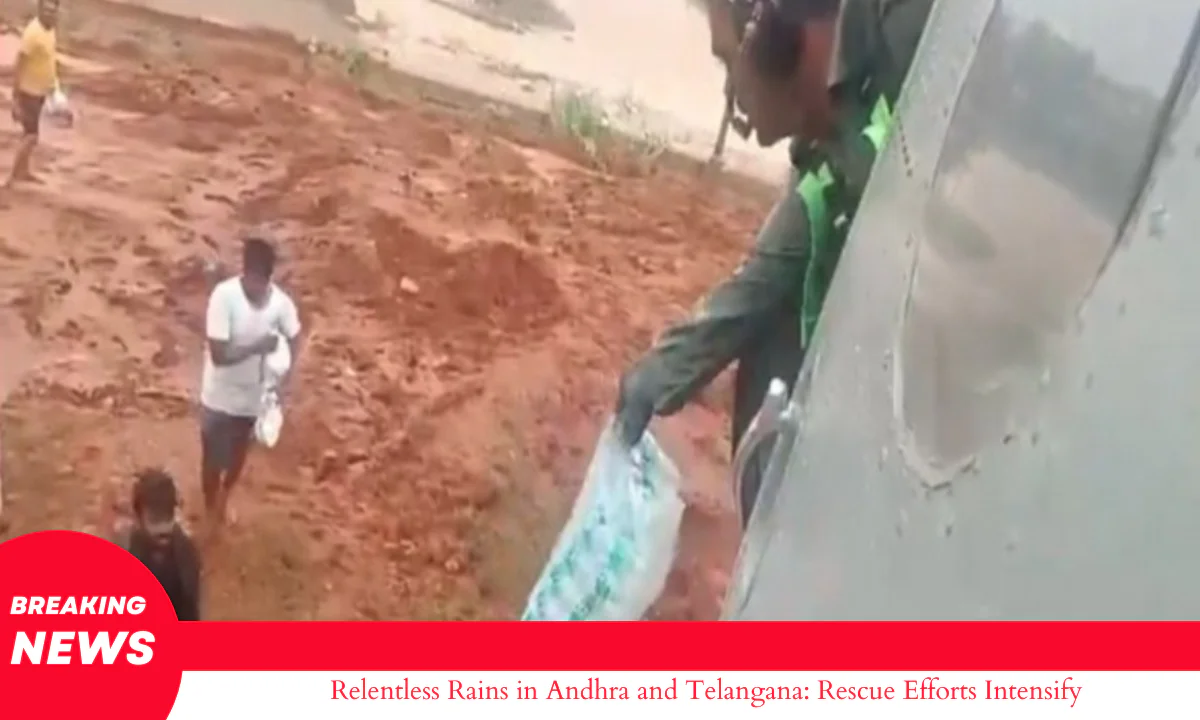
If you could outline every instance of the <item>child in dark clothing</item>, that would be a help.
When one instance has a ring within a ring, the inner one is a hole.
[[[198,621],[200,617],[200,560],[194,542],[176,521],[177,491],[174,479],[165,471],[158,469],[148,469],[138,472],[133,490],[132,506],[135,519],[133,525],[123,534],[118,543],[151,570],[166,592],[180,621]]]

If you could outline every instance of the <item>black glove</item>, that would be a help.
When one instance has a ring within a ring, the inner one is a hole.
[[[654,415],[654,409],[653,402],[641,397],[627,375],[622,377],[619,385],[614,425],[619,438],[626,448],[632,448],[637,445]]]

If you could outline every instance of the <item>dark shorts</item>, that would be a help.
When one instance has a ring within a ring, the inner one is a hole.
[[[20,115],[20,124],[25,135],[38,137],[40,130],[40,121],[43,107],[46,100],[45,96],[32,95],[18,90],[16,96],[16,105]]]
[[[236,452],[250,442],[256,418],[231,415],[202,406],[201,429],[202,449],[205,463],[221,471],[225,471],[230,468]]]

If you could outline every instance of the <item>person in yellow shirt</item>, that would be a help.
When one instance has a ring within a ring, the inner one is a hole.
[[[36,180],[30,170],[30,159],[38,141],[41,113],[46,100],[58,87],[56,35],[59,0],[38,0],[37,16],[26,26],[22,36],[14,68],[12,93],[13,119],[22,127],[23,136],[19,144],[7,184],[11,185],[20,180]]]

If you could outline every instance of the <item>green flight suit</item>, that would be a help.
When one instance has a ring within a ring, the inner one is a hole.
[[[792,145],[793,172],[786,190],[765,221],[744,264],[707,296],[695,316],[667,330],[622,379],[617,423],[641,431],[651,414],[670,415],[679,410],[733,361],[738,361],[731,435],[735,449],[762,402],[772,377],[785,379],[791,392],[804,358],[803,336],[812,333],[848,229],[869,176],[880,138],[866,130],[895,104],[934,0],[843,0],[838,23],[838,44],[829,84],[842,112],[836,138],[804,150],[796,140]],[[748,520],[771,449],[768,441],[743,478],[743,520]],[[815,219],[822,224],[815,234],[810,226],[810,214],[800,182],[811,173],[820,181],[824,207]]]

